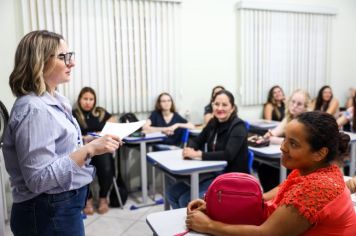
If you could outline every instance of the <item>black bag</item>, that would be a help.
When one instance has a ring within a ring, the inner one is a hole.
[[[133,113],[125,113],[119,118],[119,122],[122,123],[128,123],[135,122],[139,121],[135,114]]]
[[[119,122],[122,123],[128,123],[135,122],[139,121],[135,114],[133,113],[125,113],[119,118]],[[129,135],[129,137],[145,137],[145,133],[142,132],[142,128],[141,128]]]
[[[248,138],[248,146],[255,147],[262,147],[269,146],[270,143],[269,139],[266,139],[262,137],[264,136],[259,136],[255,135]]]
[[[128,191],[126,186],[123,180],[122,179],[120,173],[116,179],[116,183],[119,189],[119,193],[121,198],[122,203],[124,206],[126,202],[128,197]],[[110,202],[109,206],[114,208],[117,207],[121,207],[120,204],[119,200],[116,194],[116,192],[114,186],[113,187],[110,193],[109,200],[110,198]]]
[[[4,104],[0,101],[0,147],[2,146],[2,142],[4,134],[5,129],[7,125],[9,119],[9,115],[7,110]]]

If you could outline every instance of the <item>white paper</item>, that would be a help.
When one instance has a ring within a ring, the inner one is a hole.
[[[127,123],[118,123],[106,122],[106,123],[103,129],[100,134],[102,136],[108,134],[117,136],[121,139],[122,139],[128,136],[143,126],[146,122],[146,120],[140,120],[142,121]]]

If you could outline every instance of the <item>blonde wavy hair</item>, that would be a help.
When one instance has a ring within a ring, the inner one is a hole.
[[[305,111],[308,111],[308,109],[310,105],[311,99],[310,101],[310,96],[308,92],[301,89],[295,89],[292,94],[288,100],[288,107],[286,111],[286,116],[287,122],[290,122],[294,118],[290,113],[289,109],[289,105],[294,95],[299,93],[303,95],[304,97],[304,105]]]
[[[43,77],[45,65],[56,53],[63,38],[61,35],[45,30],[39,30],[37,31],[33,31],[24,36],[18,45],[15,56],[15,63],[14,68],[9,78],[9,84],[13,94],[18,97],[28,94],[32,92],[39,96],[43,95],[48,89]]]

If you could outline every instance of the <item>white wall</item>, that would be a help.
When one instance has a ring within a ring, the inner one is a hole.
[[[237,84],[237,74],[236,67],[237,63],[236,48],[237,41],[236,34],[236,13],[235,6],[237,1],[233,0],[189,0],[183,1],[182,8],[182,50],[181,54],[182,68],[181,94],[179,107],[183,110],[190,108],[192,111],[192,116],[193,122],[201,122],[201,118],[203,113],[203,107],[209,100],[210,92],[212,87],[217,84],[222,84],[236,95],[238,91]],[[338,12],[337,16],[333,19],[333,28],[330,70],[331,74],[330,83],[334,91],[335,96],[340,99],[343,105],[346,98],[347,89],[352,86],[356,87],[356,60],[354,55],[356,55],[356,27],[353,26],[356,21],[356,1],[352,0],[305,0],[293,1],[285,0],[285,2],[326,6],[337,8]],[[262,107],[245,107],[239,106],[239,115],[243,118],[249,119],[259,117],[262,113]]]
[[[237,63],[236,48],[237,41],[236,32],[236,0],[182,0],[181,40],[180,41],[181,79],[177,82],[179,87],[176,102],[180,111],[190,110],[193,123],[202,123],[203,107],[209,102],[211,88],[219,83],[237,95],[237,76],[236,67]],[[356,28],[354,24],[356,20],[356,0],[303,0],[295,1],[285,0],[282,2],[289,2],[334,7],[338,9],[338,13],[333,22],[333,31],[330,69],[331,73],[330,84],[333,88],[336,97],[340,99],[342,104],[345,100],[347,89],[351,86],[356,87],[356,45]],[[21,14],[19,0],[0,0],[0,28],[2,34],[0,38],[0,98],[9,109],[15,100],[8,86],[8,78],[12,69],[16,45],[22,36]],[[239,106],[241,118],[253,118],[261,115],[261,107],[243,107]]]
[[[1,31],[0,40],[0,99],[5,105],[10,110],[15,98],[14,96],[13,96],[8,84],[8,79],[11,72],[13,68],[14,58],[16,47],[22,35],[22,27],[19,0],[0,0],[0,27]]]

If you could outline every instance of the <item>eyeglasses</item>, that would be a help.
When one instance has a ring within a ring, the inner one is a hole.
[[[212,104],[211,102],[212,107],[217,107],[215,108],[222,106],[223,108],[227,108],[230,104],[226,103],[213,102]]]
[[[73,57],[75,53],[73,52],[69,52],[67,53],[61,53],[57,55],[57,58],[64,61],[64,62],[67,67],[70,63],[72,59],[72,55]]]
[[[292,106],[300,107],[304,106],[304,103],[295,101],[296,100],[291,100],[290,103]]]

